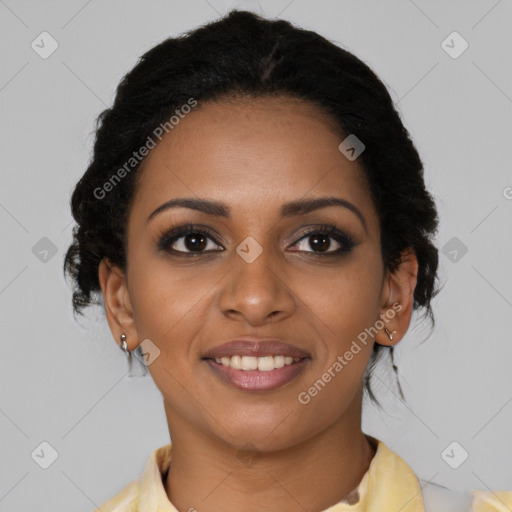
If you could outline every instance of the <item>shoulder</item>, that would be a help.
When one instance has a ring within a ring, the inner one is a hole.
[[[476,490],[472,492],[473,496],[473,507],[471,512],[509,512],[512,508],[512,491],[497,490],[495,491],[486,491]]]
[[[423,498],[426,512],[436,512],[441,510],[444,512],[471,512],[472,496],[470,492],[464,491],[455,491],[423,479],[419,479],[420,485],[422,489]]]
[[[137,512],[137,502],[139,497],[140,479],[135,479],[127,485],[113,497],[94,510],[93,512]]]
[[[171,444],[168,444],[153,450],[148,458],[142,474],[123,488],[114,496],[92,512],[137,512],[142,509],[147,510],[154,510],[170,506],[163,484],[162,477],[169,467],[171,455]]]
[[[512,510],[512,491],[482,491],[478,490],[470,491],[455,491],[439,485],[429,482],[425,480],[419,479],[422,490],[426,512],[442,510],[444,512],[508,512]]]
[[[387,447],[382,441],[378,441],[379,449],[376,455],[380,455],[379,465],[386,466],[386,473],[390,472],[391,467],[400,468],[399,475],[400,479],[407,480],[407,484],[412,490],[413,486],[422,498],[425,512],[512,512],[512,491],[488,491],[470,490],[462,491],[450,489],[441,485],[430,482],[414,474],[405,461]]]

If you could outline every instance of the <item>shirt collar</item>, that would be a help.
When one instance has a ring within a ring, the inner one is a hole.
[[[178,512],[169,500],[164,485],[163,478],[170,465],[172,448],[172,444],[167,444],[153,451],[150,456],[146,464],[140,483],[139,508],[139,512]]]
[[[416,476],[403,459],[393,452],[381,441],[375,439],[377,449],[368,469],[357,488],[359,495],[359,501],[351,505],[346,502],[339,502],[323,512],[362,512],[376,510],[399,510],[403,512],[424,512],[424,506],[422,496],[421,487]],[[140,482],[139,497],[139,512],[179,512],[168,499],[165,489],[163,479],[170,465],[172,448],[172,444],[167,444],[153,451],[147,462]]]

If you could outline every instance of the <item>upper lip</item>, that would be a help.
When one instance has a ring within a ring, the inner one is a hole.
[[[275,356],[279,355],[299,358],[310,357],[309,353],[298,347],[276,338],[264,338],[248,337],[242,336],[210,349],[202,358],[213,359],[238,355],[243,356],[261,357],[270,355]]]

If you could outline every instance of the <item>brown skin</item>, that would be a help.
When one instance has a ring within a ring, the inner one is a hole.
[[[342,139],[332,122],[309,103],[284,97],[202,104],[193,110],[147,156],[128,222],[128,264],[127,273],[103,260],[98,271],[109,325],[116,343],[124,332],[131,351],[144,339],[150,339],[162,352],[148,368],[163,397],[173,449],[171,468],[164,485],[170,500],[180,512],[194,507],[201,512],[323,510],[345,498],[360,483],[376,451],[361,429],[362,380],[375,341],[385,345],[396,344],[409,328],[418,263],[413,251],[395,273],[385,273],[381,257],[379,221],[357,160],[349,161],[337,148]],[[311,359],[301,375],[276,390],[261,392],[241,391],[219,380],[201,358],[208,350],[240,335],[279,337],[311,353]],[[397,330],[392,342],[383,329],[329,382],[306,406],[298,401],[298,393],[305,391],[347,350],[360,332],[376,323],[397,302],[403,309],[385,324],[389,331]],[[182,257],[157,249],[160,232],[189,223],[207,226],[217,235],[217,240],[205,239],[204,255],[196,256],[183,235],[172,247],[193,255]],[[278,212],[282,202],[324,196],[338,196],[351,202],[362,212],[368,231],[351,210],[335,205],[293,218],[280,218]],[[176,197],[197,197],[224,202],[232,209],[230,220],[183,208],[163,211],[147,223],[148,215],[163,203]],[[357,245],[349,252],[333,257],[321,255],[341,246],[332,238],[329,247],[319,250],[311,237],[302,238],[307,228],[330,224],[353,237]],[[250,235],[264,250],[250,265],[237,254],[236,247]],[[256,457],[252,463],[241,461],[241,448],[250,442]]]

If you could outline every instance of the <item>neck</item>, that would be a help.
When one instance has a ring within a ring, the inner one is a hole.
[[[361,431],[360,421],[340,419],[321,433],[289,448],[265,452],[253,451],[242,452],[224,441],[195,431],[188,425],[180,425],[174,416],[171,432],[172,446],[172,462],[164,483],[168,498],[178,510],[209,512],[221,510],[225,512],[244,511],[288,511],[323,510],[343,500],[352,503],[359,498],[354,491],[367,471],[376,451],[376,443]]]

